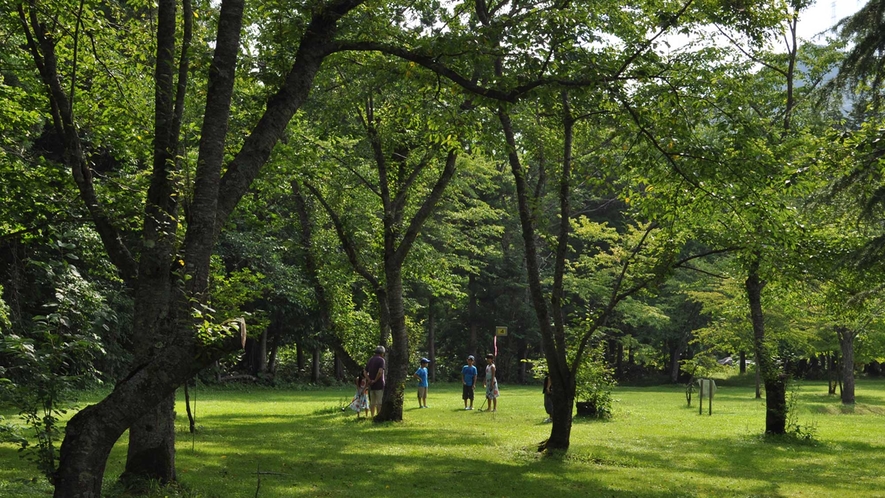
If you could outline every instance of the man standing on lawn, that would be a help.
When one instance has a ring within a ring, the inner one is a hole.
[[[380,411],[385,383],[385,373],[386,363],[384,357],[386,351],[384,346],[378,345],[375,350],[375,354],[368,362],[366,366],[368,373],[368,379],[370,396],[369,398],[370,412],[373,419],[376,415],[376,411]]]

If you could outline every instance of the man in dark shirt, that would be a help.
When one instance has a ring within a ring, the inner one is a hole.
[[[369,401],[371,416],[374,418],[376,411],[380,411],[385,383],[385,375],[386,363],[384,357],[386,351],[384,347],[379,345],[375,350],[375,355],[367,362],[366,369],[368,371],[369,397]]]

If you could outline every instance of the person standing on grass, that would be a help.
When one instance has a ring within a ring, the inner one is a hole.
[[[417,395],[418,397],[419,408],[428,408],[427,403],[427,391],[429,386],[428,381],[428,373],[427,366],[429,363],[429,359],[421,357],[420,361],[421,365],[413,375],[418,381]]]
[[[496,412],[497,404],[497,399],[499,395],[498,384],[496,378],[496,367],[494,361],[494,354],[488,353],[486,357],[487,364],[484,382],[484,386],[486,390],[486,397],[489,407],[489,411]]]
[[[475,382],[478,374],[478,372],[474,364],[475,357],[472,354],[467,357],[467,364],[462,369],[462,399],[464,400],[465,410],[473,410]],[[468,399],[469,401],[469,408],[468,405]]]
[[[356,393],[350,405],[351,409],[357,412],[357,417],[359,420],[361,411],[365,411],[365,417],[368,418],[369,414],[369,404],[367,390],[368,392],[368,373],[364,368],[360,373],[356,380]]]
[[[368,362],[366,366],[368,373],[368,380],[370,396],[369,397],[369,404],[371,415],[374,419],[376,411],[380,411],[385,383],[385,375],[386,363],[384,357],[386,353],[384,346],[378,345],[375,350],[375,354]]]
[[[552,422],[553,407],[552,396],[552,381],[550,378],[549,374],[545,376],[544,383],[543,391],[544,399],[544,404],[545,410],[548,416],[544,421],[546,423]]]

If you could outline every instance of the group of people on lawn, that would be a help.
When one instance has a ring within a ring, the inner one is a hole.
[[[386,353],[385,347],[380,345],[376,347],[374,356],[367,362],[366,366],[356,381],[356,393],[349,407],[357,412],[358,418],[362,411],[367,418],[370,413],[373,418],[380,409],[385,385],[385,373],[386,365],[384,357]],[[470,354],[467,358],[467,364],[463,366],[461,373],[462,385],[462,395],[465,410],[473,410],[474,392],[478,377],[478,369],[474,366],[475,358]],[[486,355],[486,370],[483,384],[489,411],[496,412],[499,393],[494,360],[494,354],[490,353]],[[420,366],[413,375],[418,381],[418,389],[417,393],[419,408],[427,408],[428,372],[427,367],[430,362],[427,358],[421,357]]]

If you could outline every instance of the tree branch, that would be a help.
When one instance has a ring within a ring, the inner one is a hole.
[[[270,156],[272,149],[281,137],[293,115],[303,104],[310,92],[316,74],[325,57],[332,51],[333,39],[337,31],[337,22],[350,11],[362,4],[366,0],[332,0],[317,8],[300,41],[292,67],[278,91],[269,99],[265,112],[244,142],[242,147],[231,162],[221,180],[218,197],[218,210],[215,225],[216,232],[220,232],[225,222]]]
[[[382,285],[375,276],[371,274],[365,266],[360,261],[354,245],[346,232],[343,224],[337,214],[328,203],[325,198],[319,190],[309,182],[304,182],[304,184],[319,201],[332,221],[341,244],[352,266],[356,272],[368,281],[374,290],[382,289]]]
[[[63,140],[64,150],[64,163],[71,171],[81,198],[90,214],[93,222],[111,261],[119,271],[122,279],[128,284],[132,284],[138,272],[136,263],[120,234],[100,205],[92,180],[92,174],[79,136],[74,123],[74,117],[69,98],[62,87],[57,67],[58,65],[54,42],[48,30],[38,21],[36,1],[32,0],[28,3],[28,11],[26,16],[23,3],[18,5],[19,20],[24,30],[28,47],[43,82],[47,89],[55,130]]]
[[[393,264],[398,266],[402,264],[406,256],[414,243],[423,224],[433,211],[440,198],[441,198],[449,182],[455,173],[455,169],[457,154],[453,150],[448,152],[445,166],[429,195],[427,196],[419,209],[412,218],[408,227],[394,254],[393,260]]]

